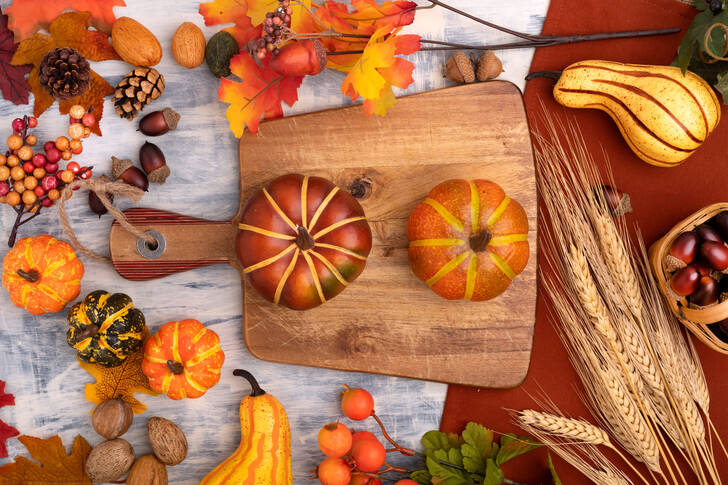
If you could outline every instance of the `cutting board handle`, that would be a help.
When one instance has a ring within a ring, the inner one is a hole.
[[[127,279],[136,281],[153,279],[204,266],[226,263],[238,267],[235,246],[235,238],[238,225],[231,221],[210,221],[154,209],[134,208],[123,212],[130,223],[144,231],[151,231],[151,235],[160,239],[158,247],[144,247],[145,242],[138,239],[119,225],[116,221],[112,224],[109,237],[110,256],[114,267],[121,276]]]

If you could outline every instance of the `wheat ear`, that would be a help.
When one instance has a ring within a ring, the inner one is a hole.
[[[518,413],[517,418],[521,423],[537,428],[546,433],[565,438],[569,438],[582,443],[596,445],[603,445],[610,448],[614,448],[606,431],[586,421],[573,419],[533,410],[523,410]]]

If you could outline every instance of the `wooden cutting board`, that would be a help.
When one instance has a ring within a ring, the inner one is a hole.
[[[365,116],[360,106],[311,113],[261,123],[258,134],[245,133],[240,140],[240,209],[232,221],[213,222],[151,209],[132,209],[125,212],[133,224],[160,232],[164,239],[165,251],[156,259],[144,259],[137,250],[137,240],[115,223],[110,232],[110,251],[114,266],[123,277],[135,280],[149,279],[209,264],[228,263],[241,270],[235,255],[234,241],[242,205],[251,194],[273,178],[291,172],[322,176],[358,193],[373,232],[373,248],[363,274],[337,297],[314,309],[302,313],[274,305],[260,297],[243,278],[243,312],[245,341],[251,353],[261,359],[277,362],[392,375],[483,387],[514,387],[525,378],[529,365],[536,303],[536,278],[537,204],[533,156],[521,92],[513,84],[498,81],[454,87],[400,98],[385,117]],[[412,274],[407,261],[406,221],[410,212],[436,184],[451,178],[488,179],[500,184],[509,196],[522,204],[529,218],[530,262],[505,293],[490,302],[444,301]]]

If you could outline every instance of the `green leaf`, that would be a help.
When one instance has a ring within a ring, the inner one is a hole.
[[[444,450],[440,449],[434,451],[432,455],[426,458],[426,465],[428,470],[432,477],[432,483],[436,482],[440,485],[468,485],[471,483],[470,478],[467,473],[457,468],[441,464],[441,461],[449,462],[450,455]]]
[[[535,441],[528,437],[516,437],[516,435],[510,433],[502,436],[500,440],[500,448],[495,461],[498,466],[516,457],[542,446],[542,444]]]
[[[682,70],[685,73],[695,52],[696,45],[702,45],[702,41],[709,26],[713,21],[713,15],[710,9],[706,9],[695,16],[691,24],[686,31],[680,44],[677,51],[677,56],[672,64],[679,66]]]
[[[463,457],[463,465],[469,472],[483,474],[485,471],[485,460],[490,457],[493,457],[493,441],[494,435],[493,431],[488,429],[477,423],[469,422],[462,434],[465,444],[462,445],[461,450]]]
[[[431,474],[426,470],[416,470],[410,474],[410,479],[411,479],[421,485],[430,485],[432,478]]]
[[[463,457],[460,449],[455,448],[451,448],[447,453],[447,457],[445,460],[447,462],[460,467],[463,467]]]
[[[548,464],[549,470],[551,474],[553,482],[553,485],[563,485],[563,484],[558,476],[554,466],[552,460],[550,453],[548,455]]]
[[[482,485],[502,485],[504,478],[504,474],[500,467],[495,463],[493,459],[489,458],[486,463],[486,471],[484,480]]]
[[[447,451],[453,447],[453,445],[451,441],[451,437],[444,433],[436,430],[432,430],[424,434],[421,441],[423,445],[426,449],[442,449]]]

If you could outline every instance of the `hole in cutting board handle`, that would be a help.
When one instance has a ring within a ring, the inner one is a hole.
[[[154,230],[148,230],[144,233],[153,237],[155,241],[154,243],[150,243],[140,238],[137,240],[136,249],[139,254],[146,259],[155,259],[160,257],[164,252],[166,248],[165,238],[162,234]]]

